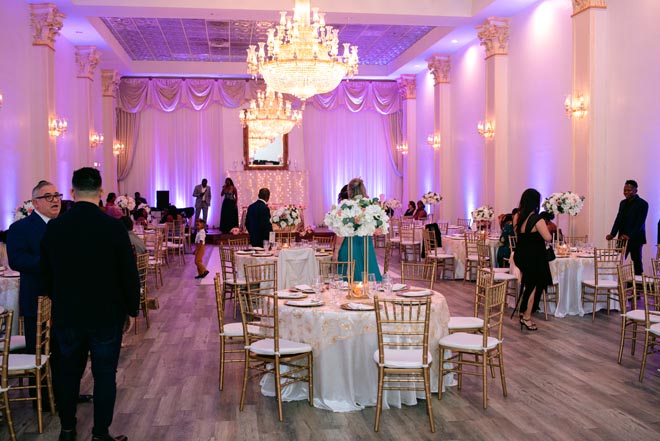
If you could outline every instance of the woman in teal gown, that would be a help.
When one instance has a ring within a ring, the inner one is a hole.
[[[354,281],[362,281],[364,270],[364,237],[358,236],[347,238],[338,235],[339,248],[337,260],[344,262],[348,261],[348,241],[351,240],[352,244],[352,257],[355,262],[354,275]],[[372,237],[367,237],[368,274],[374,274],[377,281],[381,281],[381,273],[378,264]],[[353,178],[348,185],[348,197],[362,196],[368,199],[366,189],[361,178]]]

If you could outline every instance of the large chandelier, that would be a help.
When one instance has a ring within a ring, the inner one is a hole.
[[[325,24],[324,14],[318,12],[318,8],[311,8],[312,18],[310,24],[310,0],[296,0],[292,19],[282,10],[281,15],[279,27],[269,29],[267,42],[258,42],[258,52],[255,45],[249,45],[247,57],[248,73],[254,76],[261,74],[268,86],[279,92],[288,93],[304,100],[316,94],[333,91],[347,74],[351,78],[358,71],[358,48],[347,43],[343,44],[343,55],[339,56],[339,43],[338,36],[339,30]]]
[[[248,136],[255,139],[254,145],[263,144],[256,148],[268,145],[276,137],[290,132],[294,126],[300,125],[302,118],[302,110],[292,110],[291,101],[284,99],[283,94],[274,92],[271,88],[267,87],[266,91],[260,90],[257,94],[257,98],[250,101],[249,108],[241,110],[239,116],[241,123],[244,127],[248,126]]]

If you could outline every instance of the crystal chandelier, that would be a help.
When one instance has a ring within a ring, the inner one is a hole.
[[[291,101],[284,99],[282,93],[275,93],[271,88],[267,87],[266,91],[258,91],[257,98],[250,101],[249,108],[241,110],[239,116],[242,125],[249,128],[248,137],[269,139],[270,141],[261,146],[268,145],[276,137],[290,132],[294,126],[300,125],[302,118],[302,110],[292,110]]]
[[[310,0],[296,0],[292,20],[285,11],[281,11],[280,24],[275,28],[269,28],[267,42],[258,42],[258,52],[255,45],[250,45],[247,51],[248,73],[254,76],[261,74],[268,85],[276,91],[291,94],[303,100],[317,94],[333,91],[347,74],[350,78],[358,71],[358,47],[343,42],[343,55],[339,56],[339,43],[338,36],[339,30],[325,24],[324,14],[318,12],[318,8],[311,8],[312,18],[310,24]]]

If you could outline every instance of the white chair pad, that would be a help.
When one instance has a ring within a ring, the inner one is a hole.
[[[229,337],[243,337],[243,326],[241,322],[237,322],[233,323],[225,324],[223,328],[224,332],[219,335]],[[261,334],[262,328],[257,326],[248,325],[248,332],[251,334]]]
[[[517,276],[513,274],[507,273],[494,273],[494,281],[502,281],[517,280]]]
[[[509,268],[493,268],[492,270],[496,273],[509,273]]]
[[[10,354],[8,361],[8,369],[10,372],[16,370],[26,370],[40,368],[45,364],[48,359],[48,356],[42,354],[41,361],[41,365],[37,366],[36,363],[36,358],[34,354]]]
[[[389,368],[395,368],[410,369],[421,368],[423,367],[422,360],[422,349],[412,349],[408,350],[402,349],[384,349],[384,367]],[[374,352],[374,361],[378,364],[380,361],[378,350]],[[430,351],[428,351],[428,364],[432,364],[432,355]]]
[[[445,253],[441,250],[434,250],[428,253],[428,257],[438,259],[453,259],[455,255],[451,254]]]
[[[467,260],[474,261],[478,261],[479,259],[478,255],[468,255],[467,258]]]
[[[283,339],[279,339],[279,349],[280,355],[288,355],[306,353],[312,351],[311,345],[306,344]],[[259,340],[250,345],[249,349],[253,352],[260,355],[275,355],[274,350],[274,340],[270,338]]]
[[[645,321],[645,311],[643,310],[638,309],[630,311],[629,311],[625,314],[626,318],[637,321]],[[650,321],[654,323],[660,323],[660,316],[658,315],[650,315]]]
[[[615,280],[599,280],[598,284],[596,286],[596,282],[595,279],[587,279],[582,281],[582,285],[586,285],[590,287],[603,288],[618,288],[618,282]]]
[[[23,349],[26,347],[26,343],[25,336],[23,335],[12,335],[10,341],[10,351],[14,351],[16,350]]]
[[[658,335],[660,336],[660,323],[659,323],[651,326],[648,330],[653,334]]]
[[[483,319],[476,317],[458,316],[456,317],[450,317],[448,325],[449,330],[471,329],[482,328],[483,326]]]
[[[480,334],[475,334],[460,332],[458,333],[450,334],[444,337],[439,340],[439,345],[445,348],[456,349],[475,350],[475,351],[487,349],[489,350],[495,348],[500,341],[493,337],[487,337],[487,345],[485,349],[482,345],[483,341],[483,336]]]
[[[225,281],[226,284],[231,285],[246,285],[247,283],[245,279],[237,278],[235,282],[230,280]]]

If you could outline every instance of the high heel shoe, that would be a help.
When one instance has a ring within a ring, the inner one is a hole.
[[[532,319],[525,319],[521,317],[520,319],[521,331],[522,331],[524,326],[528,331],[534,331],[538,330],[538,328],[535,323],[530,320]]]

